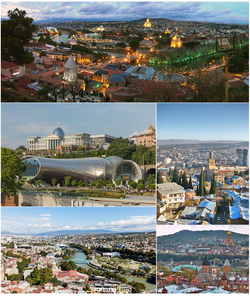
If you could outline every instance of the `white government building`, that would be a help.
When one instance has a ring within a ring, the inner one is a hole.
[[[70,135],[65,135],[63,130],[59,127],[57,127],[53,132],[53,133],[45,137],[29,137],[27,141],[27,150],[31,151],[56,149],[57,146],[61,145],[65,145],[90,146],[90,134],[84,133],[78,133]]]

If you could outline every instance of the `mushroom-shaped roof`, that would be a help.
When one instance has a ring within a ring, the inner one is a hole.
[[[63,130],[59,127],[57,127],[53,132],[53,134],[62,138],[65,136],[63,135],[65,135]]]
[[[77,66],[71,54],[67,61],[64,65],[63,67],[69,69],[77,69]]]

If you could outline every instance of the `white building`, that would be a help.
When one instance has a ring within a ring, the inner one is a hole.
[[[57,127],[53,132],[53,133],[45,137],[29,137],[27,141],[27,150],[30,151],[45,150],[56,149],[57,146],[62,145],[68,145],[85,146],[89,147],[90,145],[90,134],[84,133],[78,133],[71,135],[65,135],[63,130],[59,127]]]
[[[185,191],[183,187],[175,183],[169,182],[167,183],[158,184],[157,187],[158,187],[157,192],[158,204],[160,204],[162,208],[167,209],[176,209],[181,206],[185,206]],[[160,211],[161,214],[164,211]]]

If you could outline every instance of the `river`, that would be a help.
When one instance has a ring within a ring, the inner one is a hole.
[[[78,252],[76,249],[76,255],[71,259],[67,261],[73,260],[76,264],[78,267],[82,267],[86,269],[87,270],[91,267],[89,267],[86,262],[81,262],[81,260],[84,260],[89,261],[91,260],[86,260],[86,256],[85,253],[81,252]],[[156,285],[149,282],[148,282],[146,278],[139,277],[133,276],[124,276],[126,277],[128,281],[134,281],[139,282],[145,284],[147,292],[149,290],[156,289]],[[71,250],[73,250],[72,247]],[[123,276],[125,275],[120,275]]]

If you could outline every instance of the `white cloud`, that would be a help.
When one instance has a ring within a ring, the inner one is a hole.
[[[44,216],[50,217],[52,215],[50,214],[40,214],[39,216],[43,217]]]

